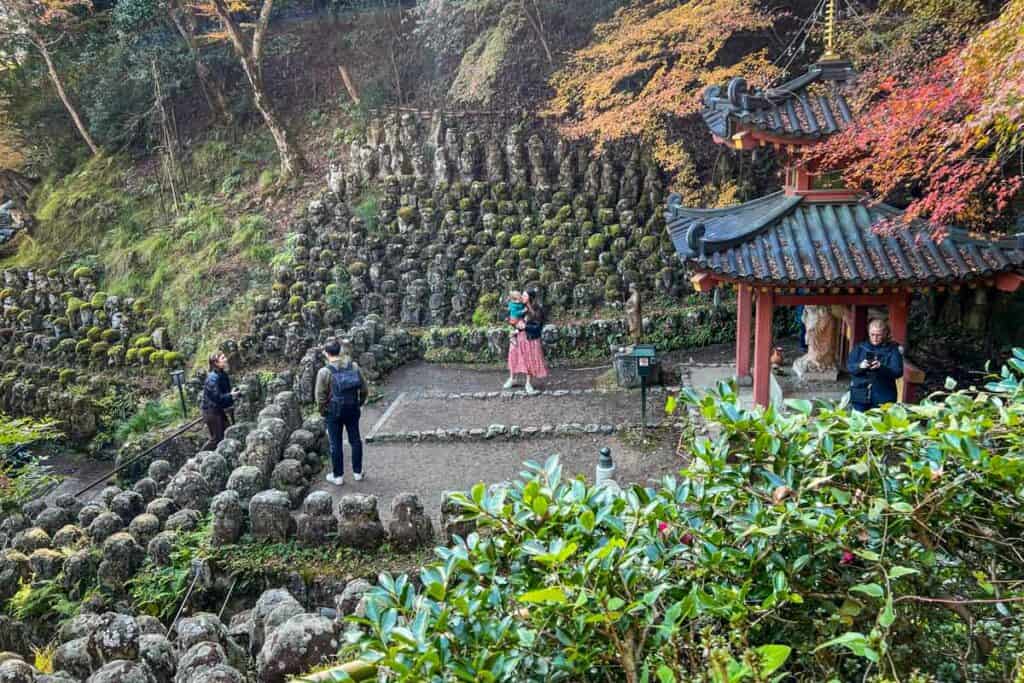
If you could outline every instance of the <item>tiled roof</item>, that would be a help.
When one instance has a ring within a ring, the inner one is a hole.
[[[823,287],[921,286],[967,282],[1006,272],[1024,272],[1024,233],[1000,241],[971,237],[963,230],[952,228],[941,242],[933,239],[926,223],[900,224],[900,211],[885,205],[870,206],[854,201],[815,203],[779,192],[735,207],[709,210],[682,208],[679,195],[671,195],[666,213],[667,228],[681,260],[695,270],[719,275],[721,279],[776,286]],[[886,222],[891,224],[883,235],[875,229]]]
[[[853,116],[843,92],[847,83],[853,80],[855,74],[849,62],[826,62],[812,65],[806,73],[780,86],[749,91],[746,80],[740,77],[733,78],[724,90],[717,85],[705,89],[702,116],[710,129],[719,139],[727,140],[742,129],[754,129],[785,137],[806,138],[810,141],[843,130],[851,124]]]

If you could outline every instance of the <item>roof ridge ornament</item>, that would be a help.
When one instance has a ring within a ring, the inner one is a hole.
[[[836,25],[836,0],[828,0],[825,35],[826,41],[826,50],[819,61],[824,62],[839,61],[843,58],[835,51]]]

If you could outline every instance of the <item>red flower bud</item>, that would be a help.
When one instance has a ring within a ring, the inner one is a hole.
[[[841,565],[847,565],[853,562],[855,557],[853,553],[847,550],[844,550],[840,562]]]
[[[685,533],[680,539],[682,544],[687,545],[692,545],[694,539],[691,533]]]

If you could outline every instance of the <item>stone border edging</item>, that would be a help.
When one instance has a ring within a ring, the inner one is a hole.
[[[499,438],[507,441],[540,438],[552,438],[564,436],[591,435],[610,435],[624,432],[640,426],[636,423],[604,424],[572,422],[555,425],[528,426],[493,424],[486,428],[440,428],[436,430],[400,432],[384,432],[365,439],[366,443],[392,443],[407,442],[430,443],[475,442],[493,440]],[[648,422],[647,429],[656,429],[666,422]]]
[[[443,399],[448,400],[492,400],[496,399],[509,400],[534,398],[597,395],[603,395],[630,392],[634,389],[620,389],[571,389],[539,390],[534,393],[529,394],[522,390],[517,391],[503,390],[498,391],[450,393],[435,391],[428,391],[406,396],[413,400]],[[680,390],[679,386],[659,386],[647,387],[648,395],[655,395],[667,393],[676,393]]]

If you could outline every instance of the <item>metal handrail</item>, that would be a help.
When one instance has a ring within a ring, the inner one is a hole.
[[[158,448],[166,444],[203,421],[203,417],[199,417],[185,425],[177,431],[144,451],[89,485],[74,494],[75,499],[90,490],[114,476],[143,457],[151,453]]]

